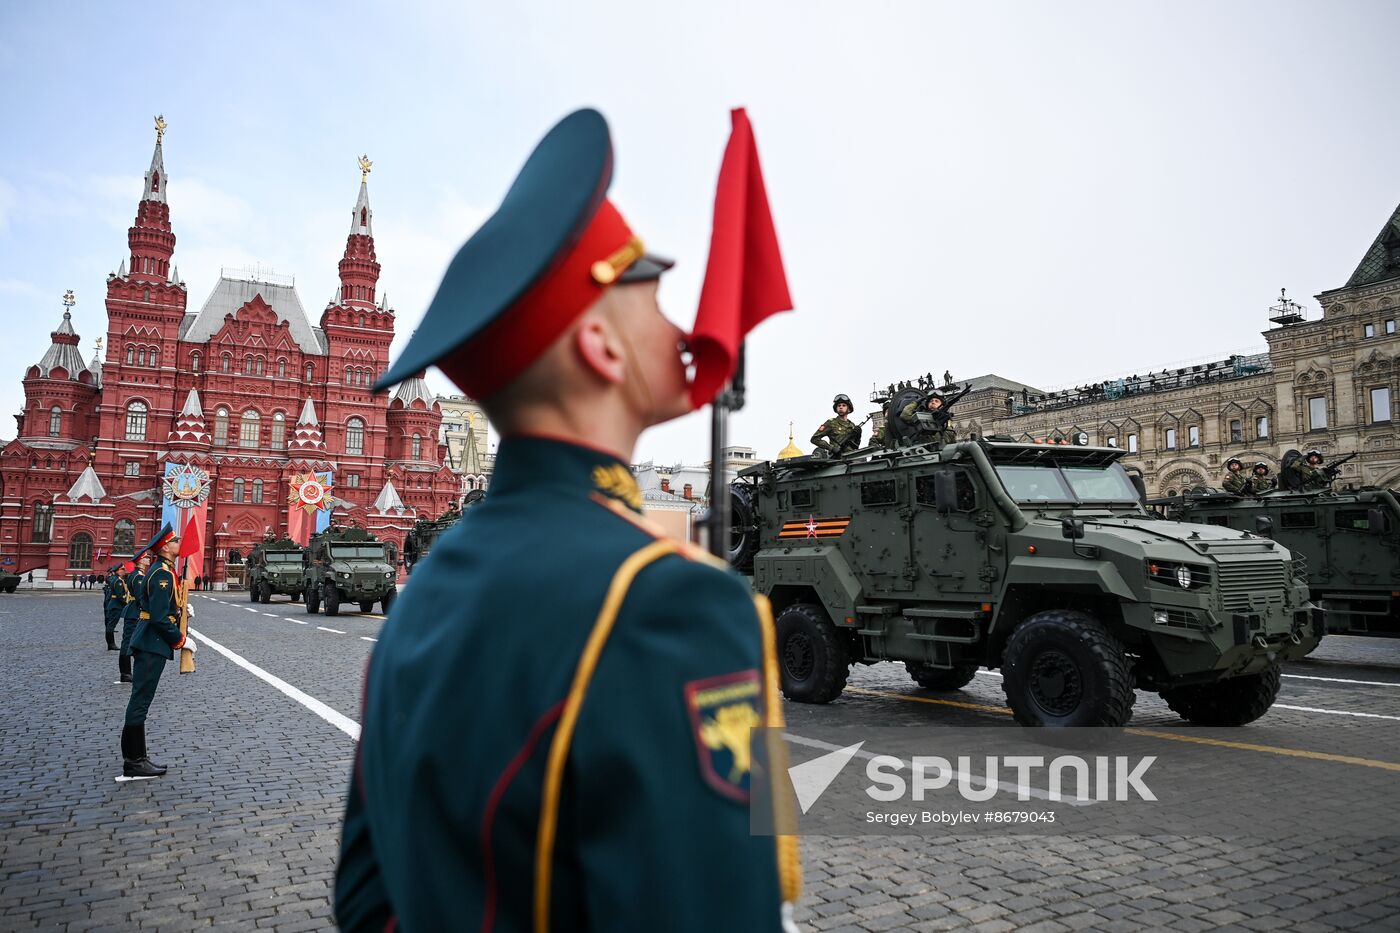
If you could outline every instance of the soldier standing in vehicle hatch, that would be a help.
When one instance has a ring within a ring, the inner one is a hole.
[[[853,406],[850,398],[844,394],[838,394],[833,400],[833,407],[836,417],[824,421],[811,438],[811,443],[835,456],[840,456],[858,449],[861,444],[862,427],[849,419]]]

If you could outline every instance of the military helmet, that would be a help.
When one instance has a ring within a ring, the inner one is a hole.
[[[921,407],[926,408],[931,400],[936,399],[941,403],[943,407],[946,407],[946,399],[941,393],[934,391],[924,395],[920,401]]]
[[[832,404],[833,411],[836,411],[838,404],[845,403],[848,407],[849,411],[854,412],[854,408],[853,404],[848,396],[844,394],[839,394],[834,397]]]
[[[1259,461],[1254,464],[1252,468],[1253,471],[1263,470],[1266,474],[1270,472],[1268,464],[1262,461]]]
[[[1230,457],[1225,463],[1227,470],[1229,469],[1232,464],[1240,466],[1243,470],[1243,464],[1239,457]]]
[[[1311,449],[1306,452],[1304,459],[1310,461],[1313,457],[1317,457],[1319,461],[1324,460],[1324,456],[1318,449]]]

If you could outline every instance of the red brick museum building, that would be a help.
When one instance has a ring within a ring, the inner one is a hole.
[[[121,267],[106,278],[106,346],[85,363],[68,308],[23,379],[25,398],[15,437],[0,448],[0,567],[57,582],[104,568],[154,535],[165,513],[201,516],[205,574],[220,582],[230,558],[244,554],[267,533],[288,532],[292,480],[308,473],[332,473],[333,521],[358,524],[399,545],[416,518],[438,516],[461,491],[461,478],[445,466],[440,437],[441,411],[420,375],[387,394],[372,395],[369,387],[387,367],[396,314],[376,292],[381,268],[376,258],[365,168],[339,270],[340,288],[313,324],[291,282],[268,275],[223,273],[198,310],[188,309],[188,291],[174,264],[176,242],[159,132]],[[189,464],[208,474],[207,497],[199,509],[172,513],[163,481],[171,467]]]

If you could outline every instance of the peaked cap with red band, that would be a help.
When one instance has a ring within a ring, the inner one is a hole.
[[[654,280],[673,263],[648,253],[606,195],[612,177],[613,153],[607,122],[596,110],[582,109],[564,118],[537,144],[497,210],[456,253],[422,321],[399,358],[375,387],[382,390],[435,363],[473,399],[488,398],[512,381],[613,284]]]
[[[156,553],[171,539],[178,537],[171,525],[168,521],[156,535],[136,556],[146,552]]]

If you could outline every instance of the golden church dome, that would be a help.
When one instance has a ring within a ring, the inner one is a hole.
[[[805,456],[806,452],[795,445],[793,435],[791,423],[790,424],[789,440],[787,446],[779,452],[777,459],[782,460]]]

